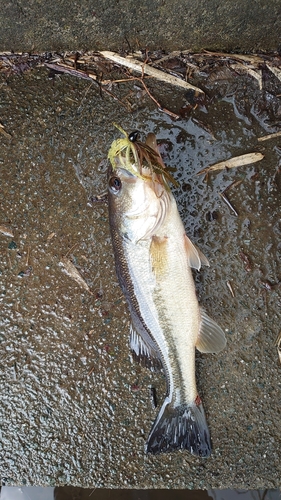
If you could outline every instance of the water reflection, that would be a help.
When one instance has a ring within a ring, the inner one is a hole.
[[[1,490],[1,500],[54,500],[54,489],[56,488],[50,487],[8,487],[4,486]]]
[[[211,498],[215,500],[281,500],[280,490],[231,490],[229,489],[219,490],[131,490],[87,489],[68,486],[69,487],[59,487],[55,488],[49,487],[2,487],[1,492],[0,500],[89,500],[166,500],[170,500],[176,497],[176,500],[206,500]]]
[[[281,498],[280,490],[271,489],[259,490],[237,490],[223,489],[221,490],[216,489],[212,490],[208,490],[208,495],[215,500],[276,500]]]

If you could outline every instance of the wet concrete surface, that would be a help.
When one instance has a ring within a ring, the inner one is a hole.
[[[158,110],[143,90],[131,82],[112,88],[122,103],[87,82],[64,76],[49,79],[47,70],[40,68],[20,76],[0,80],[1,121],[11,138],[0,135],[1,199],[0,241],[1,317],[1,440],[0,463],[2,482],[7,485],[66,485],[106,488],[280,488],[280,364],[275,342],[280,330],[280,182],[281,146],[279,137],[260,143],[256,138],[280,130],[280,84],[267,81],[263,90],[249,77],[204,82],[209,98],[176,120]],[[157,134],[166,163],[176,167],[180,187],[174,190],[187,233],[209,259],[211,266],[194,275],[200,303],[226,331],[227,347],[219,356],[197,354],[198,384],[212,435],[213,455],[207,460],[194,458],[187,451],[151,457],[144,454],[144,443],[157,412],[151,403],[150,387],[156,387],[159,403],[166,393],[164,377],[132,363],[128,351],[129,315],[115,274],[106,203],[89,202],[91,196],[101,193],[106,189],[106,155],[112,140],[118,136],[113,120],[129,131],[137,129]],[[252,151],[261,151],[265,158],[257,164],[209,174],[207,182],[195,173],[210,164]],[[177,113],[188,105],[185,92],[151,82],[150,89],[162,104]],[[238,212],[236,217],[219,194],[235,181],[242,181],[227,191],[227,197]],[[71,262],[88,286],[83,288],[66,268],[65,262]]]

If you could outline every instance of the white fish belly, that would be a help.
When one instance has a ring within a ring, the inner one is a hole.
[[[134,292],[138,302],[141,315],[143,320],[152,334],[158,346],[168,379],[169,399],[175,405],[194,402],[197,395],[195,379],[195,345],[199,328],[199,308],[196,296],[192,274],[187,262],[187,258],[184,243],[184,229],[176,209],[175,217],[171,217],[161,228],[161,234],[167,234],[167,267],[163,276],[156,276],[152,269],[150,253],[151,240],[140,241],[136,244],[126,243],[127,260],[134,287]]]

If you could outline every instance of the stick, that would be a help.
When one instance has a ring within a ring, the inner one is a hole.
[[[196,87],[181,79],[169,74],[154,68],[131,57],[129,58],[124,58],[113,52],[107,51],[102,51],[99,53],[106,58],[111,60],[118,64],[125,66],[134,71],[144,74],[144,73],[164,82],[187,89],[191,89],[197,92],[204,93],[201,89]]]
[[[221,194],[220,192],[220,195],[229,208],[232,210],[235,216],[238,216],[238,213],[237,212],[223,191]]]
[[[61,63],[57,64],[53,63],[45,63],[45,66],[56,71],[61,72],[85,79],[95,81],[97,80],[97,76],[91,73],[84,73],[86,72],[80,70],[76,70],[73,68],[65,64]]]
[[[144,78],[142,75],[142,78],[138,80],[140,80],[145,90],[151,99],[155,102],[159,109],[160,110],[166,113],[172,117],[179,120],[180,116],[167,109],[162,107],[158,101],[153,96],[144,82]]]
[[[229,289],[232,296],[234,298],[235,296],[232,286],[229,280],[228,282],[227,280],[226,284]]]

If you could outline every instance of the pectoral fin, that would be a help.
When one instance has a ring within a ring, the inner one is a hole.
[[[152,269],[156,277],[159,278],[164,275],[168,266],[167,243],[167,237],[161,237],[153,236],[151,240],[150,250],[150,254]]]
[[[201,266],[201,265],[205,265],[209,266],[209,264],[208,260],[204,255],[191,241],[187,236],[186,234],[184,235],[185,241],[185,247],[189,266],[198,270],[200,270]]]
[[[156,351],[150,346],[145,342],[142,336],[138,334],[133,324],[131,324],[130,331],[130,347],[132,351],[133,359],[141,364],[141,365],[151,369],[153,371],[157,371],[161,370],[162,366],[161,360]]]
[[[226,344],[226,340],[225,335],[222,329],[218,326],[216,322],[211,319],[203,309],[200,309],[201,315],[201,322],[200,329],[196,345],[196,347],[200,352],[205,353],[218,353],[224,348]]]

